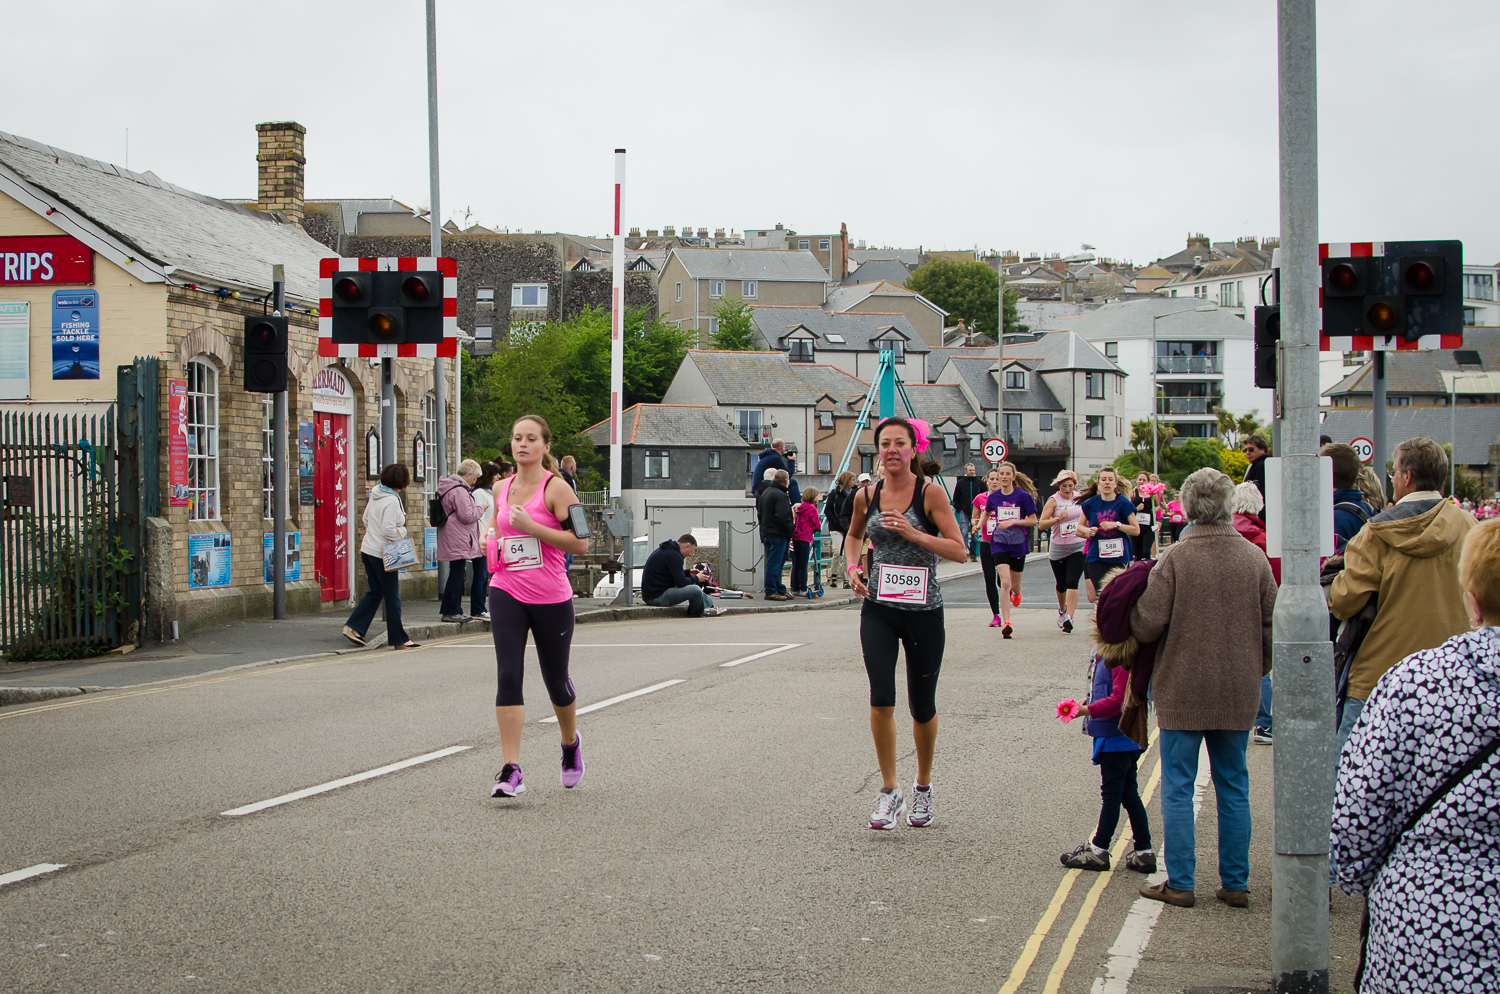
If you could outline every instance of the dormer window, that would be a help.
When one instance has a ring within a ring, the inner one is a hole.
[[[1026,383],[1025,372],[1017,370],[1006,370],[1005,389],[1023,390],[1026,389]]]
[[[898,364],[903,364],[905,356],[904,342],[899,340],[886,340],[878,342],[878,347],[880,351],[884,352],[888,351],[893,353],[892,362]]]
[[[789,357],[791,362],[812,362],[814,357],[813,343],[812,339],[793,339],[788,342],[790,350]]]

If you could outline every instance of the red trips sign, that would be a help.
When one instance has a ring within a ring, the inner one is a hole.
[[[69,236],[19,236],[15,237],[0,237],[0,285],[66,285],[89,284],[93,283],[93,253],[85,244]]]

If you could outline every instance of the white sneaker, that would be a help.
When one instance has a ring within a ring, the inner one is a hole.
[[[1067,616],[1063,610],[1059,609],[1057,613],[1057,626],[1061,629],[1063,628]]]
[[[876,806],[870,817],[870,828],[880,830],[890,830],[897,827],[897,821],[906,810],[906,803],[902,789],[898,786],[888,793],[882,790],[877,796]]]
[[[930,784],[926,790],[918,789],[914,782],[910,811],[907,818],[908,824],[913,827],[925,827],[931,825],[933,818],[933,794]]]

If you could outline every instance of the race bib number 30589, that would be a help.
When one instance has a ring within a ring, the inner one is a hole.
[[[877,600],[885,602],[899,603],[926,604],[930,570],[925,567],[906,567],[883,564],[879,566]]]

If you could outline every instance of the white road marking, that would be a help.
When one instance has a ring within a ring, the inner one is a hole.
[[[0,886],[6,885],[60,870],[68,864],[43,863],[0,875]]]
[[[382,767],[230,810],[220,813],[226,817],[236,817],[250,814],[384,775],[471,749],[473,747],[461,745],[447,748],[408,759]]]
[[[803,643],[792,643],[777,646],[777,647],[720,664],[721,667],[730,667],[804,645]]]
[[[638,697],[678,684],[686,681],[682,679],[673,679],[621,695],[584,707],[577,709],[576,714],[580,715],[592,712],[614,704]],[[558,719],[554,716],[541,719],[541,723],[556,723]]]
[[[572,643],[572,648],[613,648],[636,647],[743,647],[779,645],[781,643],[757,642],[721,642],[709,643],[671,642],[669,643],[610,643],[606,644]],[[457,645],[453,648],[486,649],[490,646],[485,643]],[[535,649],[534,643],[528,642],[526,649]]]
[[[1141,897],[1134,902],[1113,946],[1108,951],[1109,958],[1101,976],[1095,978],[1090,994],[1127,994],[1130,981],[1139,965],[1156,924],[1165,906],[1163,902]],[[1206,747],[1200,753],[1198,775],[1195,782],[1193,806],[1195,822],[1202,805],[1204,790],[1212,777]],[[1156,884],[1166,879],[1164,846],[1158,845],[1161,870],[1147,878],[1149,883]]]

